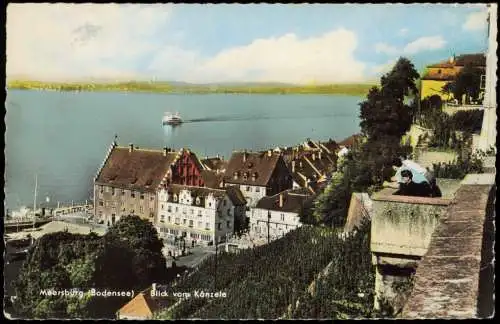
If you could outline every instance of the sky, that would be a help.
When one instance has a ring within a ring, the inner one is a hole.
[[[409,58],[420,72],[427,65],[447,59],[454,54],[486,52],[487,46],[486,4],[225,4],[47,4],[9,4],[7,8],[7,57],[6,68],[7,78],[25,78],[48,81],[91,80],[157,80],[199,83],[234,82],[280,82],[301,84],[322,83],[351,83],[378,80],[380,75],[390,70],[397,59],[402,56]]]

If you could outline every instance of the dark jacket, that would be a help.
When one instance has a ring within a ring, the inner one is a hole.
[[[429,184],[427,182],[417,183],[410,181],[409,183],[405,184],[401,183],[400,186],[399,190],[395,193],[394,194],[398,195],[413,196],[428,197],[432,197],[433,195],[433,191]]]

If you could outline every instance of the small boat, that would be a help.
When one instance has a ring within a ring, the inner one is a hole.
[[[183,122],[178,112],[174,113],[176,114],[169,113],[171,112],[166,112],[164,115],[162,122],[163,125],[178,125],[182,123]]]

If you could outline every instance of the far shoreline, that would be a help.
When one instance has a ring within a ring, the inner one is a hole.
[[[281,95],[301,94],[302,95],[336,95],[365,96],[372,87],[376,86],[376,84],[367,83],[351,84],[301,85],[286,85],[282,86],[258,85],[215,86],[211,85],[179,85],[162,82],[138,82],[100,83],[70,83],[15,80],[7,83],[7,90],[35,90],[48,91],[71,92],[109,92],[132,93],[184,94],[258,94]]]

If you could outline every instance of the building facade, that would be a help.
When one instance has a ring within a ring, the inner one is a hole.
[[[307,208],[312,202],[312,196],[309,191],[302,189],[294,189],[285,191],[275,195],[263,198],[258,202],[256,206],[250,210],[249,225],[249,229],[252,236],[267,238],[269,232],[269,238],[273,240],[283,236],[290,231],[295,229],[301,226],[300,217],[301,212]]]
[[[234,152],[229,160],[223,181],[223,187],[234,186],[240,189],[247,202],[247,207],[254,207],[261,198],[292,188],[293,183],[291,174],[284,161],[281,154],[271,151],[263,152],[248,152]]]
[[[457,57],[453,56],[449,60],[427,66],[426,71],[421,80],[421,100],[434,95],[440,96],[443,101],[448,101],[452,99],[453,95],[448,93],[444,93],[442,90],[445,85],[453,81],[461,70],[468,64],[478,68],[484,69],[486,65],[486,60],[484,54],[465,54]]]
[[[172,239],[176,237],[183,237],[188,240],[209,244],[211,242],[223,240],[229,235],[233,234],[241,225],[245,218],[245,200],[240,191],[236,188],[231,188],[219,189],[177,185],[170,185],[169,187],[160,189],[158,193],[158,201],[159,205],[156,226],[161,237]]]
[[[94,214],[97,220],[104,222],[107,226],[112,225],[122,217],[133,214],[153,222],[157,212],[157,203],[156,194],[157,188],[167,182],[170,172],[170,167],[179,154],[168,149],[160,150],[149,150],[134,148],[133,143],[126,147],[120,147],[114,142],[111,146],[105,159],[94,180]]]
[[[162,150],[140,149],[131,144],[127,147],[120,147],[114,142],[111,146],[105,159],[94,180],[94,216],[107,225],[112,225],[122,217],[133,214],[154,223],[158,212],[157,191],[172,184],[193,185],[204,186],[203,168],[194,153],[184,148],[175,152],[166,147]]]

